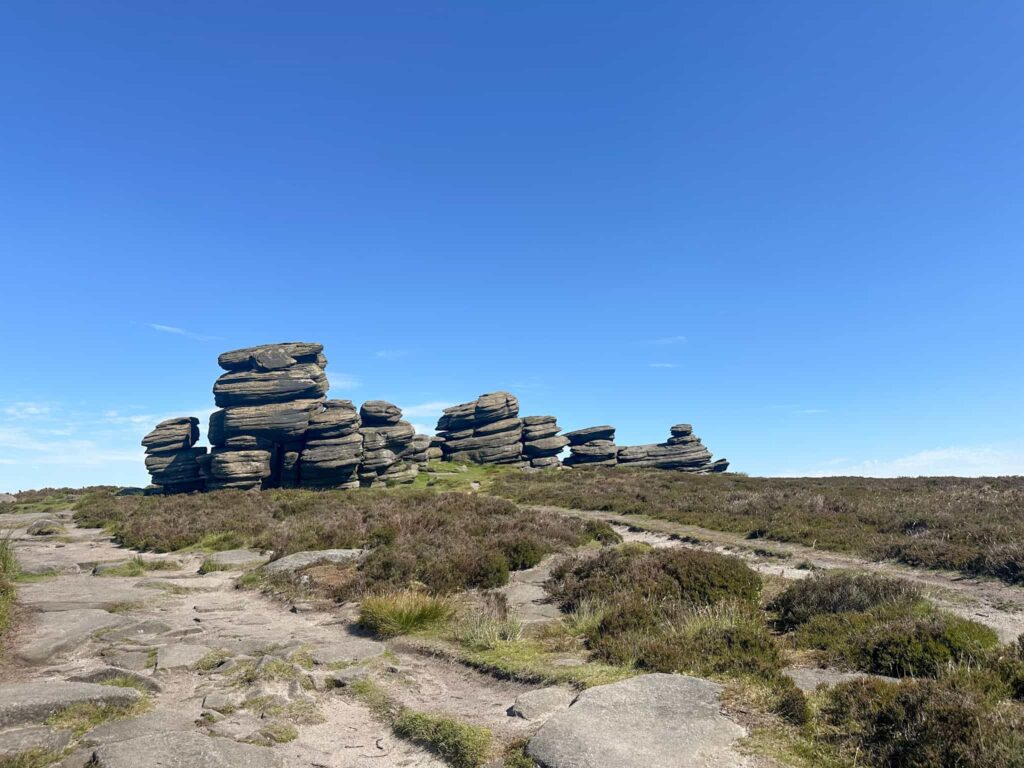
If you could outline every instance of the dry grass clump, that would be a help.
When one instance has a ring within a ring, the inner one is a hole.
[[[10,540],[9,535],[0,539],[0,642],[10,625],[16,593],[14,585],[14,580],[19,571]]]
[[[282,490],[254,493],[230,491],[161,497],[93,495],[76,504],[76,520],[82,525],[107,527],[124,545],[143,550],[170,551],[193,547],[224,549],[248,546],[274,551],[276,557],[298,551],[334,548],[371,548],[350,578],[339,579],[334,597],[342,599],[384,591],[400,590],[417,581],[433,593],[442,594],[475,587],[488,588],[505,584],[510,570],[531,567],[547,554],[595,540],[616,541],[618,537],[607,525],[568,520],[559,515],[520,509],[508,501],[470,494],[401,489],[387,492]]]
[[[788,629],[804,623],[818,615],[865,611],[888,604],[915,603],[921,600],[920,590],[916,585],[901,579],[883,577],[871,574],[835,570],[817,574],[791,584],[769,604],[770,609],[778,611],[781,624]]]
[[[403,590],[364,598],[360,606],[359,625],[382,639],[390,638],[437,627],[446,623],[455,615],[455,607],[450,600],[432,596],[416,590]]]
[[[704,476],[654,470],[633,470],[621,467],[575,470],[571,473],[508,474],[494,479],[494,493],[520,501],[649,516],[726,531],[854,553],[873,558],[898,560],[909,564],[997,577],[1011,583],[1024,582],[1024,478],[917,478],[881,479],[850,477],[822,478],[754,478],[731,474]]]

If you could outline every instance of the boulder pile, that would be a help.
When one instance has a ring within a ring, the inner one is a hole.
[[[227,372],[218,378],[213,389],[216,404],[220,409],[211,415],[208,437],[212,446],[211,457],[204,468],[207,488],[230,488],[247,489],[297,484],[296,462],[300,460],[311,419],[322,411],[324,399],[329,385],[325,371],[327,363],[321,344],[298,342],[291,342],[236,350],[219,355],[218,363]]]
[[[531,467],[538,468],[554,467],[560,465],[559,455],[569,443],[569,439],[563,435],[559,435],[560,429],[554,416],[528,416],[523,419],[522,446],[524,459],[528,460]]]
[[[570,455],[564,462],[566,466],[614,466],[617,462],[618,449],[614,442],[615,427],[608,425],[601,425],[573,431],[565,434],[569,444]]]
[[[677,424],[670,428],[670,437],[665,443],[623,447],[618,451],[618,464],[637,467],[648,467],[696,472],[725,472],[728,467],[728,461],[724,459],[712,462],[712,455],[701,442],[700,438],[694,435],[691,424]]]
[[[563,434],[554,416],[519,416],[519,399],[505,391],[487,393],[470,402],[446,408],[437,425],[437,435],[417,434],[398,406],[383,400],[366,400],[358,410],[351,400],[327,399],[328,381],[322,344],[287,342],[240,349],[219,355],[218,362],[224,372],[212,387],[217,409],[210,417],[208,434],[211,450],[195,445],[199,437],[198,420],[192,416],[166,420],[145,436],[146,465],[154,483],[167,493],[234,488],[243,490],[275,487],[350,488],[411,483],[427,462],[440,460],[486,464],[502,464],[539,469],[560,466],[563,449],[570,448],[565,466],[609,466],[617,464],[699,472],[725,472],[728,461],[715,461],[688,424],[675,424],[666,443],[618,448],[614,442],[615,428],[604,424]]]
[[[482,395],[474,401],[446,408],[437,424],[437,431],[443,440],[440,444],[444,460],[484,464],[513,464],[522,462],[523,419],[518,418],[519,402],[515,396],[507,392],[496,392]]]
[[[360,485],[364,487],[410,482],[414,480],[418,472],[418,466],[402,457],[412,445],[416,430],[409,422],[402,420],[402,410],[397,406],[382,399],[364,402],[359,413],[362,423],[363,455],[358,471]]]
[[[141,440],[146,454],[145,463],[154,485],[160,486],[166,494],[200,490],[203,486],[203,480],[200,475],[200,465],[197,460],[206,454],[206,448],[194,446],[199,437],[198,419],[194,417],[180,417],[162,421]]]

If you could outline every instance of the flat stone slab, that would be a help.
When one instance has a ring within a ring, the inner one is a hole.
[[[386,646],[382,643],[371,639],[356,637],[352,637],[344,641],[318,645],[309,650],[311,657],[315,665],[327,665],[349,663],[361,661],[378,656],[386,650]]]
[[[11,651],[14,657],[31,664],[42,663],[61,653],[77,648],[99,630],[123,625],[128,620],[124,617],[98,609],[89,608],[83,609],[44,613],[35,618],[25,634],[25,641]]]
[[[785,675],[794,681],[798,688],[805,693],[813,693],[820,686],[831,686],[847,681],[870,678],[880,679],[890,682],[898,682],[898,678],[870,674],[862,672],[850,672],[833,669],[811,668],[790,668],[783,671]]]
[[[195,720],[198,715],[198,710],[193,714],[157,710],[135,718],[111,722],[98,726],[83,737],[84,743],[92,746],[111,744],[161,734],[187,732],[195,729]]]
[[[140,768],[140,756],[144,755],[146,768],[280,768],[283,764],[281,758],[268,748],[239,743],[225,738],[216,738],[197,733],[167,733],[146,736],[100,747],[95,750],[92,761],[95,768]]]
[[[214,649],[207,646],[181,643],[162,647],[158,649],[156,669],[171,669],[190,668]]]
[[[649,674],[584,691],[568,709],[551,716],[528,743],[526,753],[544,768],[729,768],[744,764],[743,758],[732,750],[731,745],[746,732],[719,712],[722,686],[710,681],[681,675]]]
[[[32,750],[40,750],[55,753],[60,753],[70,744],[72,732],[66,729],[56,730],[41,725],[21,727],[9,730],[0,730],[0,758],[17,755]]]
[[[138,602],[147,598],[147,594],[132,586],[129,580],[101,578],[92,578],[84,579],[79,576],[62,575],[44,581],[19,585],[18,596],[20,604],[48,612],[58,612],[89,608],[101,609],[106,606],[119,603]]]
[[[527,692],[516,698],[515,702],[509,711],[510,715],[530,721],[542,720],[555,713],[567,709],[576,697],[575,693],[564,688],[553,686]]]
[[[54,713],[74,704],[83,703],[129,705],[141,699],[141,693],[134,689],[79,682],[36,682],[0,685],[0,727],[4,727],[41,722]]]
[[[264,564],[270,559],[258,551],[246,549],[238,549],[212,553],[204,559],[203,567],[208,570],[224,569],[229,570],[242,570],[256,567]]]
[[[264,573],[271,575],[277,575],[295,572],[309,566],[319,563],[326,563],[339,564],[359,559],[365,554],[365,550],[359,549],[330,549],[317,551],[304,551],[291,554],[269,563],[263,567]]]

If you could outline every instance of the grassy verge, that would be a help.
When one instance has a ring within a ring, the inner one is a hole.
[[[479,768],[487,763],[495,752],[493,737],[488,729],[462,722],[451,717],[405,708],[392,699],[386,692],[370,680],[361,680],[349,686],[347,690],[369,707],[376,717],[389,724],[396,736],[420,745],[435,753],[454,768]]]
[[[774,539],[880,559],[894,559],[911,565],[939,568],[995,577],[1011,583],[1024,582],[1024,477],[883,479],[861,478],[753,478],[737,475],[696,476],[674,472],[617,468],[597,468],[582,471],[527,474],[513,472],[494,479],[493,493],[522,502],[643,515],[759,538]]]
[[[24,491],[14,494],[16,500],[12,502],[0,502],[0,515],[7,514],[42,513],[58,511],[70,509],[80,499],[90,494],[97,493],[111,494],[118,490],[113,486],[91,486],[79,489],[71,488],[48,488]]]
[[[137,556],[125,563],[99,572],[101,577],[135,577],[142,576],[149,572],[154,571],[179,570],[181,566],[180,562],[169,560],[148,560]]]
[[[0,538],[0,651],[2,651],[3,638],[11,623],[15,598],[15,589],[14,582],[18,573],[17,564],[9,538]]]

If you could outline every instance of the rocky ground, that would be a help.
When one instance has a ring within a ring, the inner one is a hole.
[[[402,706],[489,728],[500,744],[522,743],[533,760],[549,768],[762,765],[735,750],[744,728],[722,715],[716,683],[678,675],[649,675],[595,688],[579,696],[568,688],[531,686],[500,680],[410,649],[401,643],[385,644],[358,633],[350,606],[326,610],[269,598],[234,586],[240,569],[200,573],[204,555],[145,556],[145,568],[100,531],[77,529],[66,512],[47,516],[63,529],[39,536],[41,515],[4,515],[0,522],[12,539],[24,576],[18,585],[18,618],[0,667],[0,755],[59,753],[62,768],[152,766],[296,766],[328,768],[446,765],[434,754],[394,735],[366,702],[350,694],[355,680],[370,679]],[[505,592],[527,622],[553,619],[551,606],[539,604],[546,567],[517,574]],[[221,568],[252,567],[256,554],[221,555]],[[493,766],[504,763],[496,752]]]

